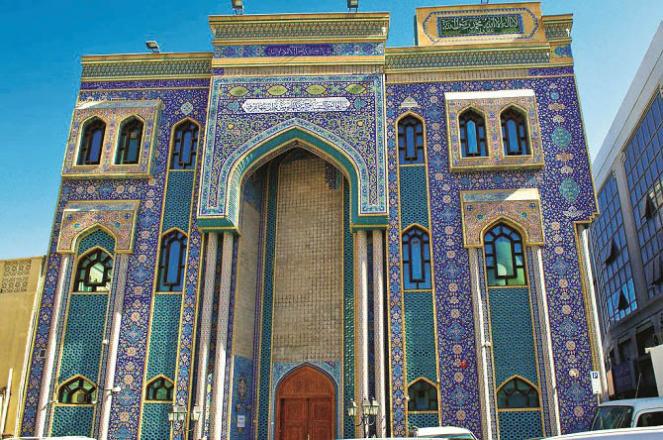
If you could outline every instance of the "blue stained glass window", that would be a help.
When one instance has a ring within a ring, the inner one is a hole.
[[[185,262],[187,241],[187,237],[178,230],[173,230],[162,238],[160,257],[158,281],[158,291],[165,292],[169,292],[182,291],[183,285]]]
[[[193,169],[195,166],[195,161],[198,143],[198,126],[191,121],[186,120],[175,126],[172,151],[170,169]]]
[[[498,224],[486,233],[484,239],[484,246],[488,283],[489,286],[504,286],[527,285],[525,269],[523,244],[521,236],[513,229],[503,224]]]
[[[463,157],[478,157],[487,156],[487,148],[485,122],[483,116],[471,109],[462,113],[459,117],[460,138],[462,154]]]
[[[403,263],[403,280],[405,289],[431,289],[431,264],[429,238],[428,233],[417,227],[412,227],[403,234],[402,241]]]
[[[525,115],[517,109],[510,107],[502,112],[501,116],[502,136],[506,156],[513,155],[526,155],[530,154],[530,150],[527,127],[527,121]]]
[[[142,138],[143,124],[141,120],[135,117],[133,117],[122,123],[120,131],[119,141],[116,154],[115,163],[118,164],[137,164],[139,160],[140,146]]]
[[[424,163],[424,154],[423,123],[418,119],[412,116],[407,116],[400,120],[398,126],[399,164],[420,164]]]
[[[433,385],[423,379],[419,379],[413,383],[408,387],[408,411],[437,411],[438,407],[437,390]]]
[[[103,143],[106,125],[100,118],[93,118],[85,123],[83,129],[77,162],[78,165],[99,165],[103,148]]]
[[[113,261],[110,255],[99,249],[88,253],[81,257],[78,263],[74,285],[75,292],[108,292],[110,289]]]

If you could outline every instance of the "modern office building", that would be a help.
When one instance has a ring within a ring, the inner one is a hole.
[[[650,357],[645,348],[663,343],[663,75],[663,25],[661,23],[653,39],[601,148],[593,164],[593,169],[601,214],[591,228],[596,287],[600,311],[604,353],[611,384],[611,394],[616,398],[657,395],[656,386]]]
[[[39,303],[39,296],[43,282],[44,257],[35,257],[22,259],[0,260],[0,423],[0,436],[5,435],[15,436],[19,434],[20,418],[21,409],[23,405],[23,393],[25,389],[31,342],[32,326]]]
[[[596,403],[589,376],[603,364],[592,300],[587,227],[597,212],[574,73],[571,45],[572,15],[542,16],[539,2],[422,8],[416,11],[416,47],[385,48],[390,24],[387,12],[210,16],[211,52],[86,56],[66,147],[42,304],[34,344],[22,428],[24,435],[81,434],[101,439],[329,439],[361,436],[368,421],[371,430],[403,437],[411,427],[463,425],[483,439],[522,439],[587,429]]]

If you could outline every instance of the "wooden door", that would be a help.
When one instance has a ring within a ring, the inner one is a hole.
[[[282,381],[277,390],[277,424],[276,439],[281,440],[334,440],[335,430],[334,416],[335,410],[335,390],[332,382],[325,374],[312,367],[306,366],[297,369],[289,375]]]

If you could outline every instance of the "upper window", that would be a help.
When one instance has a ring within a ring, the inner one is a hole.
[[[424,163],[424,148],[423,125],[420,119],[411,116],[407,116],[400,120],[398,126],[399,164],[420,164]]]
[[[514,377],[499,388],[497,395],[499,409],[537,408],[539,407],[539,398],[537,390],[530,384],[524,380]]]
[[[197,124],[189,120],[185,120],[175,127],[174,134],[170,169],[193,169],[195,165],[196,152],[198,143],[198,135],[199,129]]]
[[[140,150],[143,131],[143,123],[140,119],[133,117],[122,123],[120,131],[119,140],[115,161],[116,164],[137,164],[139,161]]]
[[[437,411],[438,407],[437,394],[437,389],[430,383],[423,379],[419,379],[408,387],[408,411]]]
[[[97,165],[100,163],[103,146],[104,137],[106,125],[100,118],[93,118],[85,123],[83,129],[77,162],[77,165]]]
[[[187,237],[178,230],[174,230],[163,237],[162,241],[159,265],[158,286],[158,291],[167,292],[178,291],[182,291],[183,285],[184,272],[187,241]]]
[[[488,286],[501,286],[526,285],[526,276],[524,264],[524,256],[522,238],[515,230],[503,224],[499,224],[486,233],[484,239],[486,266],[488,282]]]
[[[99,249],[97,249],[87,254],[86,254],[79,260],[75,280],[75,291],[80,292],[108,292],[110,289],[113,261],[110,255]]]
[[[462,157],[478,157],[487,156],[486,130],[484,117],[472,109],[468,109],[460,115],[459,119],[460,137],[462,152]]]
[[[427,232],[417,227],[412,227],[403,233],[402,241],[403,265],[403,280],[405,289],[431,289],[431,261],[429,243],[429,237]]]
[[[93,383],[80,376],[77,376],[62,385],[61,386],[58,393],[58,403],[80,405],[93,404],[96,387]]]
[[[526,117],[517,109],[510,107],[502,112],[501,116],[502,136],[506,156],[517,155],[530,155],[530,150]]]
[[[160,376],[151,381],[147,386],[146,395],[146,400],[150,401],[171,402],[173,399],[173,391],[174,389],[173,382],[166,378]]]

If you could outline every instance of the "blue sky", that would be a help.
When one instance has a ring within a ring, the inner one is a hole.
[[[2,23],[0,27],[0,47],[3,58],[0,64],[0,125],[2,156],[0,164],[0,259],[44,254],[47,248],[59,186],[61,163],[71,115],[76,100],[82,54],[100,54],[144,52],[144,40],[157,39],[165,52],[210,51],[210,35],[207,23],[207,15],[230,13],[230,0],[202,0],[185,2],[170,0],[60,0],[0,1]],[[601,143],[663,15],[660,0],[543,0],[544,14],[574,13],[573,48],[590,150],[593,156]],[[450,4],[478,4],[480,0],[360,0],[360,11],[391,11],[390,46],[410,46],[414,44],[413,14],[416,7]],[[245,0],[247,13],[311,12],[345,12],[346,0]]]

